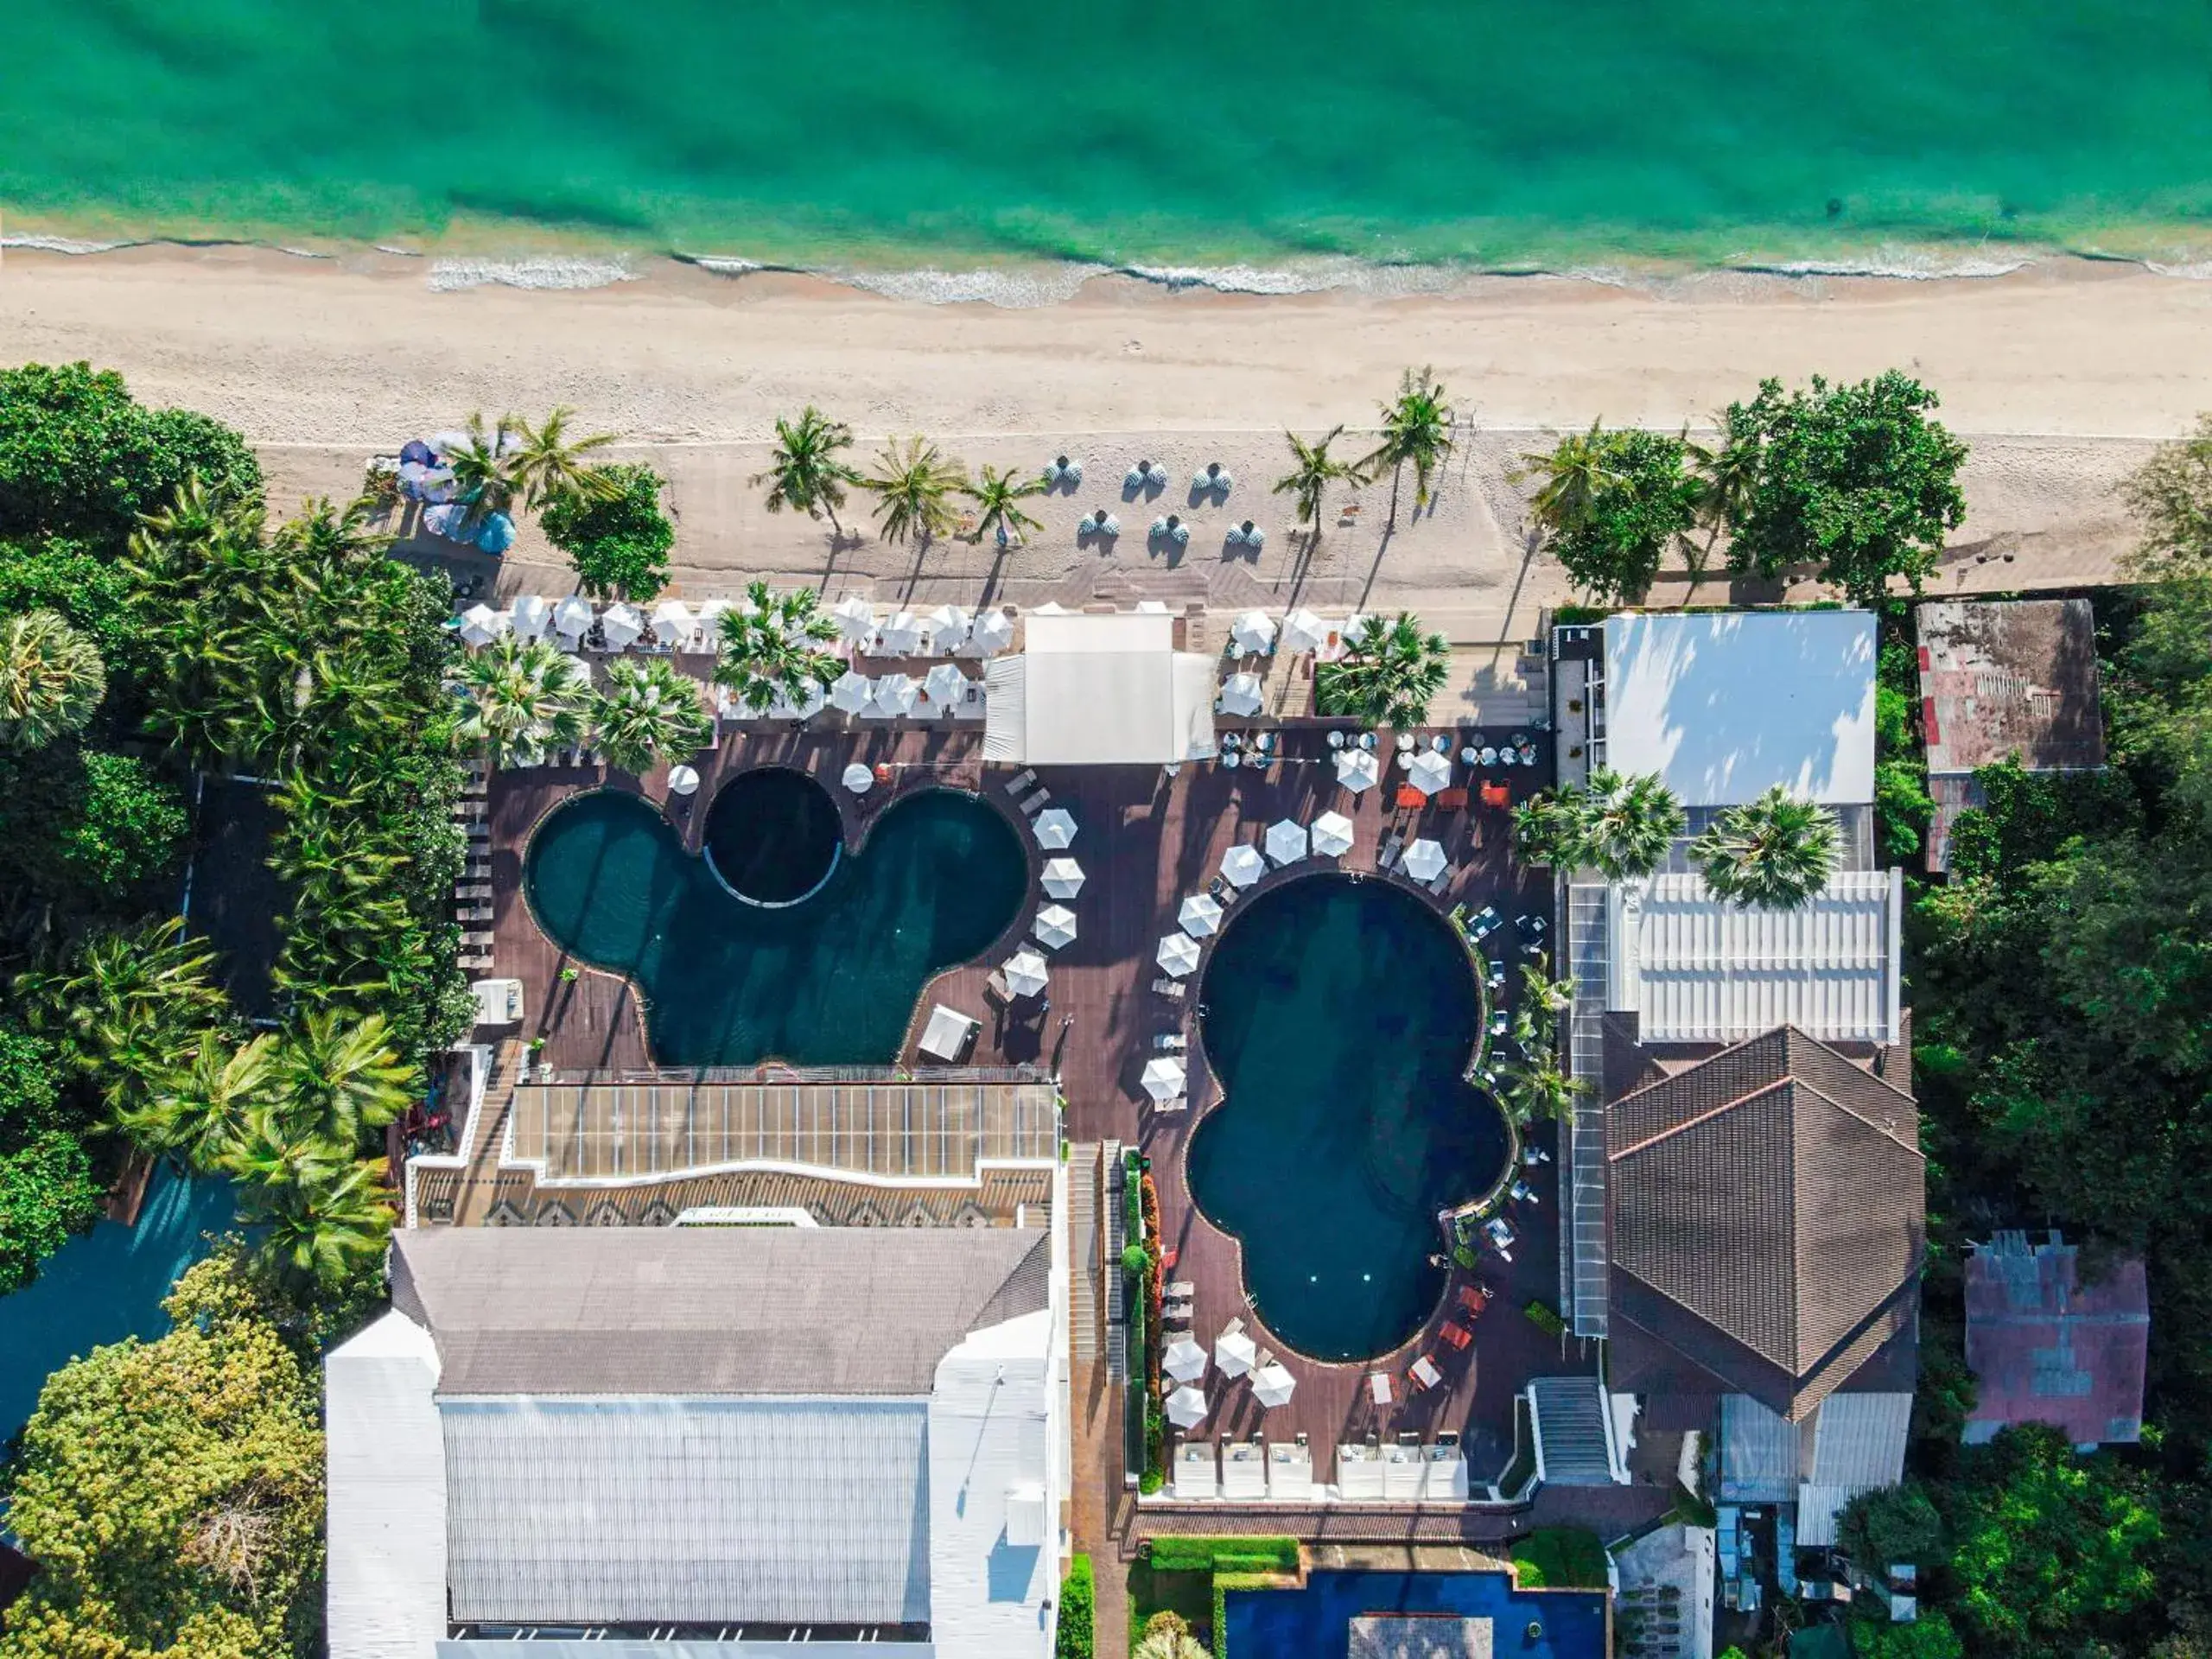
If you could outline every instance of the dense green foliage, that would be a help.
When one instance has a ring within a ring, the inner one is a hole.
[[[1741,906],[1786,910],[1802,906],[1821,889],[1836,867],[1841,838],[1836,815],[1817,802],[1793,796],[1778,784],[1751,801],[1726,807],[1690,845],[1688,852],[1713,895]]]
[[[1148,1558],[1156,1571],[1296,1572],[1300,1562],[1298,1540],[1287,1536],[1257,1535],[1246,1536],[1162,1535],[1147,1541]]]
[[[674,543],[674,529],[659,503],[665,480],[649,465],[616,463],[592,469],[604,483],[603,493],[557,493],[543,507],[538,520],[549,540],[569,556],[585,593],[643,602],[653,599],[669,582],[668,556]]]
[[[1603,1588],[1607,1583],[1607,1560],[1604,1546],[1594,1533],[1579,1528],[1552,1528],[1538,1529],[1516,1539],[1510,1548],[1516,1581],[1521,1588]]]
[[[9,1136],[0,1141],[0,1295],[21,1287],[35,1276],[40,1262],[64,1243],[71,1234],[85,1231],[98,1219],[104,1192],[94,1178],[89,1156],[79,1137],[57,1128],[37,1130],[10,1147]]]
[[[1422,632],[1416,617],[1402,611],[1393,620],[1370,615],[1344,641],[1346,654],[1337,661],[1320,664],[1316,671],[1317,709],[1325,715],[1356,718],[1370,728],[1380,726],[1404,728],[1426,724],[1432,702],[1442,692],[1449,675],[1449,644],[1441,633]]]
[[[176,896],[171,883],[181,869],[190,823],[181,793],[168,776],[142,757],[62,742],[28,754],[0,753],[0,843],[10,849],[15,881],[0,891],[0,933],[27,937],[45,914],[128,917]]]
[[[1093,1659],[1096,1645],[1095,1578],[1090,1556],[1077,1552],[1071,1558],[1069,1573],[1062,1581],[1055,1634],[1055,1659]]]
[[[1600,601],[1640,603],[1658,574],[1662,556],[1680,544],[1697,521],[1704,488],[1688,469],[1688,448],[1681,437],[1634,429],[1605,431],[1594,426],[1588,434],[1571,435],[1549,453],[1526,457],[1528,474],[1545,478],[1531,511],[1547,532],[1546,546],[1581,589]]]
[[[1516,850],[1523,861],[1563,869],[1593,868],[1614,881],[1649,874],[1663,861],[1672,843],[1686,827],[1687,816],[1678,799],[1656,774],[1626,776],[1602,767],[1592,771],[1584,785],[1543,791],[1516,805],[1513,820]]]

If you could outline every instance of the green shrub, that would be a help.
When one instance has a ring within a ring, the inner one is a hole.
[[[1557,1528],[1537,1530],[1515,1541],[1511,1552],[1516,1584],[1522,1588],[1604,1588],[1607,1583],[1607,1557],[1598,1535],[1584,1528]]]
[[[1150,1560],[1155,1571],[1224,1571],[1270,1573],[1295,1573],[1300,1565],[1300,1541],[1289,1536],[1217,1536],[1172,1535],[1150,1540]]]
[[[0,1295],[21,1288],[35,1278],[40,1263],[73,1235],[88,1231],[98,1218],[104,1193],[81,1143],[69,1133],[55,1128],[32,1135],[18,1148],[0,1153]]]
[[[1095,1646],[1095,1583],[1091,1559],[1085,1554],[1074,1554],[1062,1586],[1055,1646],[1055,1659],[1093,1659]]]
[[[1541,1301],[1531,1301],[1525,1306],[1522,1311],[1530,1322],[1547,1333],[1556,1337],[1564,1334],[1565,1325],[1559,1315]]]
[[[595,469],[620,483],[620,492],[604,499],[559,493],[548,501],[539,518],[548,538],[569,556],[585,591],[645,602],[655,597],[669,581],[667,556],[673,544],[675,531],[658,504],[664,480],[651,467],[617,463]]]

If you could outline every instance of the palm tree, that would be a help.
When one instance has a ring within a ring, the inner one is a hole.
[[[918,536],[925,543],[947,534],[957,521],[946,498],[967,486],[965,469],[943,455],[936,445],[917,435],[887,445],[878,456],[879,473],[860,481],[880,498],[875,512],[886,540],[903,543]]]
[[[239,1179],[238,1219],[245,1228],[264,1230],[255,1254],[269,1270],[285,1282],[333,1291],[371,1268],[384,1250],[396,1217],[378,1160],[331,1161],[283,1139],[266,1115],[257,1115],[247,1139],[232,1155],[228,1166]]]
[[[467,742],[480,745],[495,766],[539,756],[546,748],[582,744],[592,696],[588,675],[576,661],[545,640],[524,640],[507,633],[465,659],[460,668],[461,683],[470,698],[470,711],[461,723],[460,736]]]
[[[1834,813],[1815,801],[1794,797],[1778,784],[1751,802],[1727,808],[1690,846],[1689,852],[1713,895],[1738,905],[1779,910],[1798,909],[1822,889],[1836,866],[1840,834]]]
[[[117,1122],[138,1145],[150,1151],[175,1153],[194,1169],[206,1173],[219,1167],[232,1145],[245,1132],[251,1115],[270,1105],[276,1037],[265,1032],[234,1049],[220,1030],[202,1031],[190,1066],[163,1077],[146,1101],[118,1110]]]
[[[1340,661],[1321,664],[1317,675],[1317,704],[1322,715],[1357,717],[1369,728],[1382,725],[1402,728],[1425,724],[1430,702],[1442,690],[1448,677],[1449,646],[1442,633],[1423,633],[1415,617],[1402,611],[1391,621],[1369,616],[1345,642],[1347,655]]]
[[[1393,474],[1393,486],[1388,525],[1395,530],[1400,479],[1405,463],[1411,462],[1416,470],[1416,509],[1428,505],[1431,478],[1453,450],[1455,413],[1447,403],[1444,387],[1434,379],[1433,369],[1424,367],[1417,375],[1410,367],[1403,372],[1399,395],[1381,410],[1382,442],[1359,463],[1360,471],[1373,478],[1388,467]]]
[[[1521,1058],[1506,1059],[1502,1065],[1498,1098],[1517,1128],[1541,1120],[1563,1120],[1571,1115],[1575,1099],[1588,1091],[1588,1084],[1570,1076],[1560,1065],[1555,1046],[1548,1042],[1527,1047]]]
[[[823,647],[837,637],[836,621],[819,609],[816,591],[806,588],[776,595],[765,582],[756,581],[749,586],[747,614],[725,614],[721,652],[714,673],[715,683],[729,689],[753,715],[767,715],[779,696],[792,706],[804,702],[810,685],[829,686],[844,671],[845,662]]]
[[[700,683],[664,658],[635,658],[625,657],[609,664],[606,684],[595,700],[591,720],[596,746],[613,766],[641,776],[662,760],[686,756],[704,747],[713,737],[713,722],[702,701]]]
[[[981,469],[981,479],[978,484],[963,484],[960,488],[978,505],[979,518],[972,539],[977,543],[995,528],[1004,536],[1019,537],[1023,531],[1041,529],[1040,522],[1020,511],[1016,504],[1020,499],[1040,493],[1046,486],[1041,478],[1001,473],[987,463]]]
[[[509,485],[527,509],[535,510],[551,499],[564,496],[607,499],[620,492],[620,481],[584,458],[619,441],[615,434],[603,433],[575,439],[567,434],[567,424],[576,411],[566,405],[556,406],[534,429],[525,422],[515,423],[520,442],[503,457]]]
[[[117,1112],[141,1106],[156,1086],[189,1062],[200,1042],[197,1034],[224,1007],[223,992],[208,979],[214,952],[181,941],[181,919],[171,918],[130,933],[96,933],[77,948],[68,970],[24,975],[17,985],[35,1024],[62,1037],[76,1068],[99,1083]]]
[[[1682,541],[1692,574],[1691,594],[1701,580],[1720,534],[1738,523],[1746,512],[1758,482],[1763,452],[1756,437],[1728,435],[1726,416],[1719,417],[1725,437],[1716,448],[1690,442],[1685,433],[1684,449],[1700,485],[1697,515],[1707,533],[1703,545],[1691,555],[1687,537]]]
[[[861,475],[840,456],[854,442],[849,427],[830,420],[810,404],[795,422],[780,416],[775,422],[776,441],[767,469],[749,480],[752,486],[770,484],[766,504],[772,514],[790,507],[804,512],[811,518],[829,518],[836,543],[843,541],[836,511],[845,504],[847,487],[861,484]]]
[[[282,1038],[273,1058],[273,1080],[278,1097],[274,1107],[291,1135],[313,1137],[340,1157],[352,1157],[365,1131],[381,1128],[401,1116],[412,1102],[418,1077],[414,1067],[402,1061],[391,1046],[385,1017],[375,1014],[345,1024],[338,1009],[322,1008],[308,1012]]]
[[[1153,1615],[1145,1625],[1141,1638],[1134,1650],[1131,1659],[1210,1659],[1210,1649],[1193,1637],[1186,1622],[1174,1611],[1164,1610]]]
[[[1293,468],[1273,485],[1272,493],[1293,496],[1299,525],[1312,527],[1313,540],[1319,540],[1324,494],[1331,483],[1364,481],[1358,466],[1334,459],[1329,453],[1331,445],[1344,433],[1344,427],[1340,423],[1317,442],[1310,444],[1288,430],[1284,434],[1293,456]]]
[[[1585,523],[1601,489],[1614,480],[1609,448],[1600,423],[1594,420],[1587,433],[1567,435],[1548,452],[1524,452],[1520,458],[1522,464],[1509,475],[1516,484],[1536,478],[1543,480],[1529,505],[1530,515],[1548,534],[1555,536]]]
[[[1594,868],[1611,881],[1648,875],[1664,861],[1674,840],[1686,826],[1687,817],[1678,799],[1655,773],[1625,777],[1605,767],[1592,771],[1585,786],[1572,796],[1576,819],[1572,861]]]
[[[467,441],[461,448],[444,456],[445,464],[453,473],[456,499],[469,505],[473,515],[487,515],[493,512],[512,512],[517,489],[511,468],[512,457],[524,440],[525,424],[517,415],[502,415],[494,426],[487,429],[480,410],[469,416],[464,432]]]
[[[1512,809],[1512,836],[1516,855],[1526,864],[1572,868],[1578,843],[1580,820],[1572,801],[1547,790],[1521,802]]]
[[[22,750],[41,747],[57,738],[86,727],[105,690],[105,664],[94,645],[54,610],[38,609],[0,620],[0,746]]]

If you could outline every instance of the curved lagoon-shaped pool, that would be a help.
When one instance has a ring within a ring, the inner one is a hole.
[[[735,899],[700,859],[687,854],[658,809],[632,795],[607,790],[582,796],[554,810],[532,836],[526,858],[526,892],[539,924],[554,941],[583,961],[634,978],[645,998],[647,1036],[658,1064],[745,1065],[772,1057],[798,1064],[883,1064],[893,1060],[922,988],[938,971],[981,956],[1014,920],[1027,891],[1027,857],[1014,828],[987,804],[957,791],[928,789],[887,806],[858,853],[841,858],[816,892],[780,909]]]
[[[1364,1359],[1392,1350],[1417,1331],[1435,1306],[1446,1275],[1427,1262],[1441,1246],[1435,1211],[1486,1191],[1503,1172],[1509,1137],[1497,1106],[1461,1078],[1482,1021],[1480,993],[1465,951],[1444,920],[1416,897],[1384,882],[1325,874],[1291,881],[1237,905],[1207,964],[1202,990],[1205,1051],[1225,1098],[1201,1123],[1188,1150],[1189,1188],[1206,1217],[1242,1240],[1246,1286],[1272,1332],[1318,1359]]]

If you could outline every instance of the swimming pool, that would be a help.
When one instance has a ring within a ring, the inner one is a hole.
[[[723,785],[715,798],[705,821],[702,852],[713,874],[737,897],[765,906],[798,903],[818,890],[836,868],[842,850],[842,825],[836,804],[821,783],[790,766],[764,766],[743,772]]]
[[[1205,1215],[1243,1241],[1245,1285],[1271,1332],[1294,1347],[1319,1359],[1360,1359],[1387,1352],[1414,1334],[1434,1308],[1446,1275],[1427,1261],[1442,1244],[1433,1220],[1438,1209],[1484,1192],[1503,1171],[1509,1137],[1498,1108],[1462,1077],[1483,1018],[1476,974],[1448,923],[1416,896],[1389,883],[1331,873],[1300,878],[1237,904],[1209,959],[1199,993],[1206,1055],[1225,1098],[1199,1125],[1188,1152],[1189,1189]]]
[[[648,1039],[658,1063],[747,1065],[771,1057],[804,1065],[887,1063],[894,1059],[923,985],[939,970],[981,956],[1014,921],[1028,890],[1027,855],[1014,826],[983,801],[957,791],[931,788],[887,806],[860,851],[841,858],[816,892],[780,909],[734,898],[701,860],[688,854],[656,807],[625,791],[599,791],[566,802],[546,817],[528,846],[524,886],[537,919],[551,939],[587,963],[633,977],[644,995]]]
[[[1351,1620],[1370,1614],[1451,1614],[1492,1620],[1492,1652],[1502,1659],[1603,1659],[1605,1650],[1605,1593],[1599,1592],[1516,1590],[1508,1574],[1325,1571],[1312,1573],[1304,1589],[1278,1591],[1228,1591],[1224,1606],[1230,1654],[1277,1659],[1344,1659]]]

